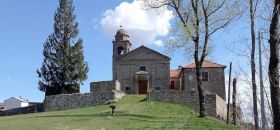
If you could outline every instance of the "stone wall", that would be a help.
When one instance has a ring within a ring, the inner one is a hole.
[[[187,91],[165,90],[156,90],[158,91],[153,91],[151,94],[151,101],[157,101],[164,102],[181,104],[185,105],[190,108],[193,109],[198,112],[199,110],[199,101],[198,94],[194,91]],[[224,100],[215,94],[206,94],[205,99],[206,114],[213,117],[222,119],[226,119],[226,104]]]
[[[9,116],[14,115],[25,114],[30,113],[43,112],[44,110],[44,106],[41,102],[41,104],[38,104],[26,107],[12,109],[1,112],[0,111],[0,116]]]
[[[80,94],[82,93],[74,94],[65,94],[48,96],[45,98],[44,103],[45,111],[51,111],[69,109],[76,108],[87,107],[92,106],[105,104],[112,101],[117,101],[122,98],[125,94],[123,92],[119,91],[111,91],[109,92],[98,92],[88,93]]]
[[[90,92],[106,92],[114,90],[120,91],[121,89],[121,85],[119,81],[118,80],[115,80],[111,81],[106,81],[94,82],[90,83]]]

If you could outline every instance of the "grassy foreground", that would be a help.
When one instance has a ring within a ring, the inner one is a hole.
[[[232,130],[237,129],[222,123],[212,118],[206,117],[208,118],[202,119],[198,118],[196,113],[192,111],[181,105],[170,104],[166,103],[154,102],[149,103],[145,101],[145,96],[137,95],[127,95],[121,100],[117,103],[117,112],[116,116],[110,116],[110,109],[108,105],[104,105],[86,108],[76,109],[71,110],[40,113],[22,115],[16,116],[4,117],[0,117],[0,130],[145,130],[175,130],[179,129],[186,130]]]

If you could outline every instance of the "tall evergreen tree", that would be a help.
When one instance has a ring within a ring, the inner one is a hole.
[[[75,21],[76,17],[74,14],[73,0],[59,0],[59,7],[58,7],[54,17],[54,33],[52,33],[44,44],[43,54],[44,58],[43,64],[41,68],[37,70],[40,79],[38,85],[39,90],[44,91],[46,96],[51,95],[65,93],[72,93],[79,92],[79,87],[87,77],[88,68],[87,64],[84,60],[83,51],[83,42],[81,38],[78,38],[79,31],[78,28],[78,23]]]

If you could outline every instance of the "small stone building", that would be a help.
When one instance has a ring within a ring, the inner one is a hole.
[[[147,92],[147,88],[149,88],[161,90],[165,90],[169,89],[170,81],[170,58],[162,54],[143,45],[131,51],[131,47],[132,45],[129,39],[129,36],[126,30],[121,29],[116,32],[115,38],[113,42],[113,56],[112,60],[113,64],[113,80],[118,80],[121,85],[121,90],[128,93],[135,93],[144,94]]]
[[[202,87],[204,88],[206,93],[212,93],[216,94],[225,100],[226,99],[225,90],[225,81],[224,70],[226,66],[219,64],[206,60],[205,59],[202,65],[201,77],[203,84],[202,82]],[[192,63],[179,68],[175,70],[171,70],[170,74],[171,79],[171,83],[170,88],[175,88],[173,89],[178,90],[197,91],[197,86],[195,68],[195,63]]]

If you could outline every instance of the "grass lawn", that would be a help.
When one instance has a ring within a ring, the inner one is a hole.
[[[204,119],[198,118],[196,113],[192,111],[181,105],[170,104],[166,103],[154,102],[149,103],[145,101],[145,96],[141,95],[127,95],[116,104],[117,106],[116,110],[117,112],[116,116],[110,116],[110,109],[108,105],[104,105],[86,108],[68,110],[42,113],[38,113],[15,116],[5,117],[0,117],[0,130],[175,130],[179,129],[184,130],[233,130],[237,129],[232,126],[227,125],[215,119],[208,117]]]

